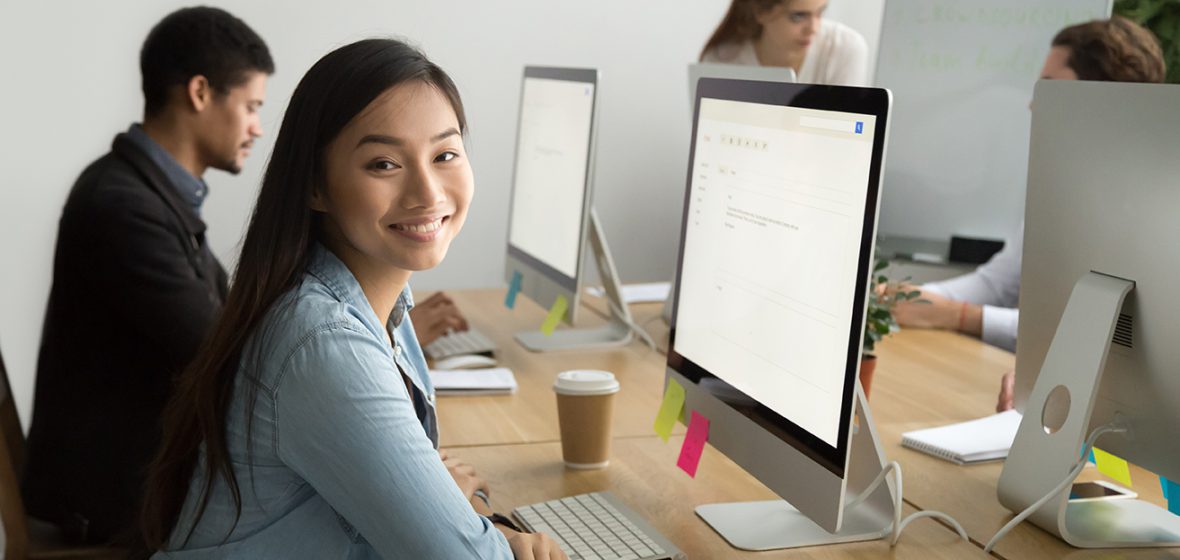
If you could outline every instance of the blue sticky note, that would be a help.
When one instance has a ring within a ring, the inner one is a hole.
[[[1092,447],[1089,453],[1088,460],[1091,464],[1092,463],[1096,464],[1096,458]]]
[[[521,288],[522,278],[522,274],[518,271],[514,271],[513,275],[505,300],[505,306],[510,309],[513,309],[515,304],[516,298]]]
[[[1180,485],[1161,476],[1161,483],[1163,487],[1163,493],[1168,505],[1168,510],[1175,515],[1180,515]]]
[[[863,132],[863,125],[864,125],[863,121],[857,121],[855,124],[855,133],[858,134],[862,134]]]

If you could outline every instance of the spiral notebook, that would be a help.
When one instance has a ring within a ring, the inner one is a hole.
[[[429,374],[437,395],[444,396],[505,395],[515,393],[517,389],[517,383],[513,374],[509,368],[495,368],[476,369],[466,370],[429,370]]]
[[[902,435],[902,445],[959,464],[965,464],[1006,458],[1017,433],[1021,420],[1021,414],[1013,409],[998,414],[975,420],[944,426],[907,432]]]

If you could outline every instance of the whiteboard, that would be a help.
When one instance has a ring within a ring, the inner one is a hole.
[[[883,16],[876,77],[877,85],[892,90],[894,100],[884,174],[879,232],[883,235],[946,240],[952,235],[1005,239],[1014,233],[1023,218],[1032,91],[1053,37],[1067,25],[1110,16],[1110,0],[887,0]]]

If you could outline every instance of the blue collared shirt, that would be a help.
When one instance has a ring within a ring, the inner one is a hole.
[[[155,554],[156,559],[332,559],[407,558],[422,559],[513,558],[507,540],[487,519],[475,513],[438,457],[433,387],[408,314],[413,304],[407,286],[387,324],[382,325],[349,269],[331,252],[316,244],[303,282],[276,303],[246,345],[228,412],[226,434],[230,457],[241,493],[242,511],[237,523],[229,488],[219,476],[214,482],[210,503],[186,543],[205,478],[201,468],[195,473],[168,551]],[[247,387],[256,384],[257,396],[252,413],[247,415]],[[246,429],[252,423],[251,439],[247,448]],[[388,328],[394,344],[385,337]]]
[[[131,125],[127,132],[128,138],[147,155],[152,162],[162,170],[168,180],[177,190],[181,196],[193,209],[197,216],[201,216],[201,208],[208,193],[207,184],[201,179],[195,176],[185,168],[167,151],[162,147],[145,132],[140,124],[136,123]]]

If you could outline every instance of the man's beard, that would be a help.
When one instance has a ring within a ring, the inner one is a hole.
[[[231,174],[232,175],[238,175],[242,170],[242,165],[240,165],[236,159],[229,159],[211,166],[214,168]]]

